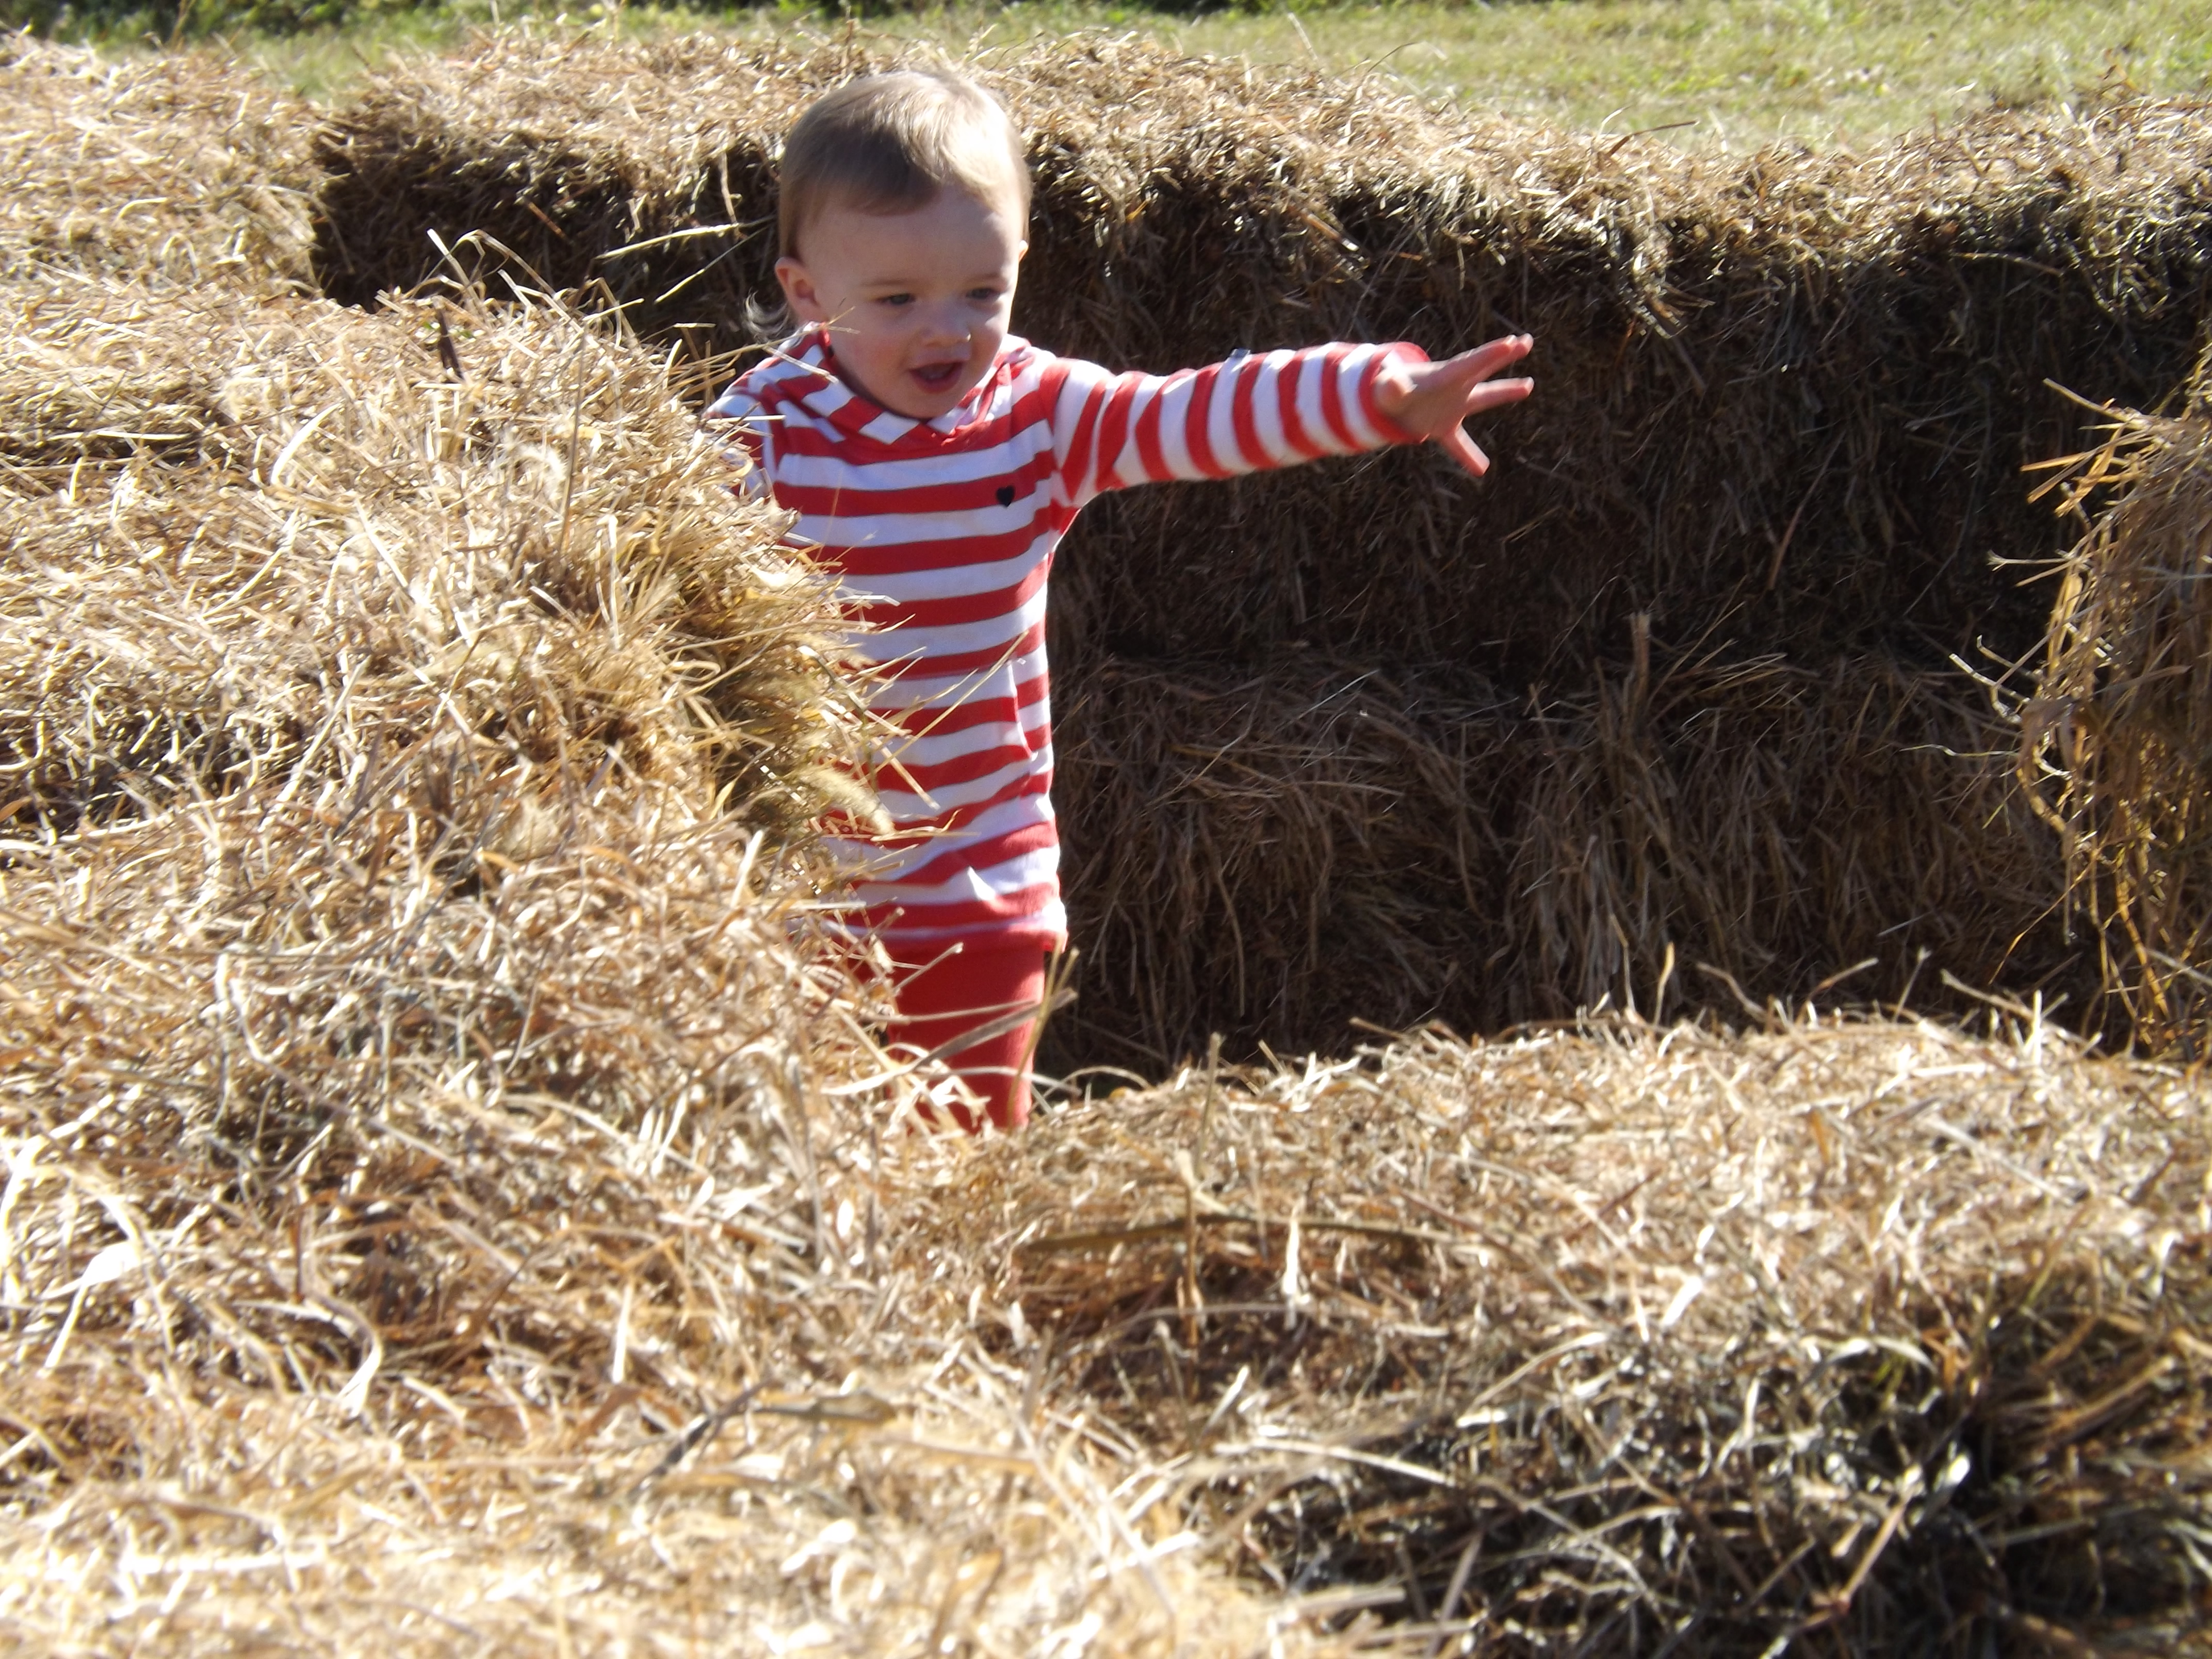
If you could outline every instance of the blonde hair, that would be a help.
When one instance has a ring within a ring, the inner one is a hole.
[[[781,163],[779,204],[779,253],[797,258],[800,234],[825,206],[843,206],[867,213],[896,213],[925,207],[949,185],[984,199],[1011,185],[1026,217],[1031,189],[1020,136],[1003,106],[982,87],[948,70],[928,69],[896,71],[857,78],[822,98],[805,111],[787,136]]]

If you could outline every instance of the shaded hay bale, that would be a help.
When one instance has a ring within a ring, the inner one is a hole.
[[[1737,1012],[1743,988],[1796,1000],[1856,963],[1839,995],[1971,1010],[1944,977],[2087,1000],[2094,967],[2064,942],[2051,913],[2064,882],[2055,846],[2014,793],[2011,728],[1955,677],[1917,673],[1883,659],[1843,659],[1817,672],[1774,659],[1650,665],[1584,697],[1509,697],[1462,674],[1360,672],[1323,659],[1259,674],[1108,662],[1057,687],[1060,775],[1073,935],[1085,953],[1079,1005],[1055,1023],[1054,1062],[1103,1058],[1154,1069],[1224,1033],[1231,1053],[1341,1045],[1352,1019],[1486,1030],[1594,1007]]]
[[[975,56],[1027,130],[1038,196],[1018,325],[1051,347],[1157,368],[1326,336],[1412,337],[1439,351],[1513,327],[1538,335],[1540,395],[1485,434],[1501,465],[1479,485],[1418,451],[1221,484],[1133,492],[1089,510],[1060,560],[1053,601],[1071,896],[1091,971],[1057,1056],[1164,1064],[1211,1030],[1294,1047],[1337,1042],[1347,1015],[1492,1024],[1624,998],[1736,996],[1699,963],[1732,973],[1753,1000],[1798,994],[1875,955],[1853,994],[1947,998],[1942,976],[2060,997],[2088,1024],[2121,1033],[2058,919],[2059,859],[1986,758],[2014,743],[1950,659],[2019,658],[2041,635],[2045,595],[1996,563],[2057,553],[2060,532],[2027,498],[2020,465],[2075,447],[2084,413],[2047,385],[2154,409],[2188,371],[2212,305],[2212,124],[2198,104],[2139,102],[2047,114],[1997,113],[1859,154],[1693,155],[1428,108],[1388,88],[1180,58],[1135,41],[1088,35]],[[682,40],[637,46],[495,34],[466,58],[414,64],[376,81],[322,137],[325,281],[357,300],[431,272],[436,230],[466,271],[529,270],[621,301],[639,328],[725,347],[742,343],[745,303],[769,289],[776,139],[823,87],[923,50],[849,33],[834,41]],[[1623,688],[1695,662],[1679,686],[1733,684],[1705,714],[1631,715]],[[1365,736],[1305,654],[1374,670],[1425,708],[1360,702]],[[1249,717],[1272,755],[1209,762]]]
[[[1385,1585],[1412,1638],[1465,1630],[1468,1653],[1759,1655],[1790,1639],[1817,1651],[2203,1653],[2212,1580],[2200,1542],[2212,1514],[2212,1258],[2206,1250],[2212,1123],[2193,1073],[2089,1060],[2048,1028],[2024,1021],[1987,1042],[1929,1026],[1778,1019],[1745,1036],[1630,1022],[1474,1047],[1431,1036],[1294,1073],[1186,1071],[1168,1086],[1058,1115],[962,1173],[948,1248],[990,1261],[1014,1343],[1084,1398],[1101,1429],[1170,1454],[1139,1500],[1161,1532],[1184,1526],[1273,1583]]]
[[[1478,487],[1419,453],[1220,487],[1139,492],[1090,514],[1062,569],[1063,631],[1132,656],[1262,656],[1299,637],[1369,661],[1458,660],[1502,680],[1587,690],[1595,665],[1638,611],[1680,647],[1716,630],[1755,651],[1887,650],[1928,663],[1984,637],[2014,653],[2033,641],[2040,615],[1986,560],[2058,550],[2013,476],[2020,465],[2072,447],[2080,416],[2044,383],[2151,407],[2186,373],[2212,288],[2212,127],[2197,105],[2135,103],[2074,115],[1997,114],[1861,155],[1695,155],[1428,109],[1389,88],[1180,57],[1130,40],[1090,36],[980,54],[972,66],[1005,94],[1028,131],[1038,192],[1020,326],[1051,348],[1158,368],[1324,337],[1409,337],[1442,351],[1515,327],[1536,333],[1540,396],[1494,427],[1500,470]],[[797,109],[830,82],[921,52],[899,42],[688,40],[626,46],[507,34],[484,39],[467,58],[416,63],[374,82],[324,137],[323,270],[332,292],[361,301],[433,272],[432,229],[449,240],[482,229],[556,284],[605,282],[645,329],[741,344],[745,301],[771,290],[774,143]]]
[[[2200,368],[2188,409],[2171,417],[2120,411],[2104,445],[2065,465],[2062,502],[2088,529],[2061,567],[2047,647],[2021,720],[2021,776],[2032,799],[2062,836],[2069,872],[2068,910],[2100,956],[2105,992],[2146,1041],[2202,1054],[2212,1006],[2212,862],[2206,833],[2212,787],[2212,373]],[[2093,522],[2084,506],[2098,491],[2110,494]]]
[[[307,111],[235,62],[208,52],[116,59],[10,33],[0,37],[0,278],[17,281],[33,272],[71,272],[191,285],[214,283],[265,294],[298,291],[311,286],[309,204],[314,172],[307,155]]]

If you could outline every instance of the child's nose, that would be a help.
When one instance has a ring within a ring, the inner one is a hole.
[[[956,344],[968,342],[971,332],[969,320],[956,305],[931,307],[925,323],[925,337],[931,344]]]

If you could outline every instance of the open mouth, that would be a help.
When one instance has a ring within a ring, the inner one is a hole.
[[[957,361],[918,366],[910,372],[927,391],[936,393],[950,390],[956,381],[963,365]]]

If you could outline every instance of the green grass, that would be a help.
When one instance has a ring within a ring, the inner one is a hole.
[[[1431,94],[1582,127],[1621,132],[1665,127],[1675,141],[1747,148],[1781,137],[1820,144],[1859,143],[1995,105],[2036,107],[2137,92],[2203,95],[2212,92],[2212,4],[2204,0],[1504,0],[1499,3],[1285,6],[1181,12],[1084,0],[1038,0],[872,15],[862,27],[966,45],[1005,45],[1081,27],[1138,31],[1191,52],[1244,55],[1260,64],[1316,64],[1340,74],[1381,72]],[[329,97],[392,51],[450,46],[474,25],[525,9],[483,0],[415,9],[385,0],[355,0],[354,21],[343,27],[235,37],[242,49],[307,94]],[[598,3],[532,15],[639,35],[700,27],[736,33],[836,26],[836,11],[787,7],[710,12],[629,9],[617,15]],[[174,19],[165,0],[103,32],[112,37]]]
[[[1347,6],[1178,16],[1134,9],[1073,6],[1054,3],[1008,7],[994,16],[995,40],[1080,22],[1134,28],[1193,51],[1243,54],[1259,63],[1312,64],[1344,74],[1376,65],[1426,91],[1580,127],[1627,131],[1692,121],[1678,137],[1741,148],[1784,137],[1824,143],[1863,141],[1996,104],[2034,106],[2110,95],[2116,91],[2202,94],[2212,90],[2212,4],[2204,0],[1516,0],[1499,4]],[[932,27],[957,35],[950,17]]]

